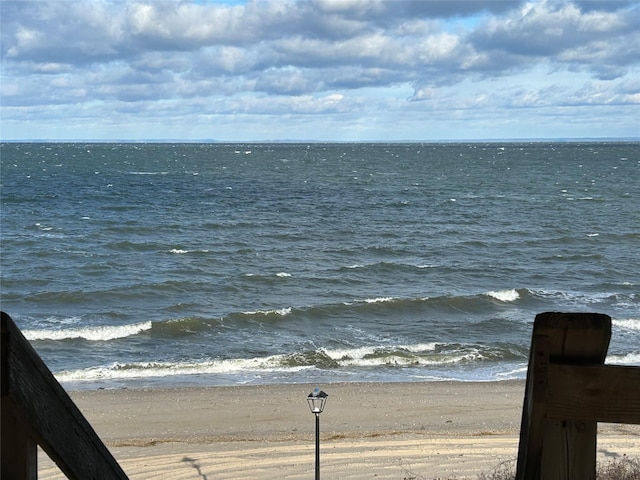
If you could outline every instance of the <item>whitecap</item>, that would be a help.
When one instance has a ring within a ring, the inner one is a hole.
[[[640,331],[640,319],[624,319],[620,320],[612,320],[613,326],[628,330]]]
[[[360,346],[362,347],[327,349],[323,348],[319,350],[332,359],[338,362],[346,362],[352,365],[358,364],[362,366],[364,361],[370,365],[381,364],[385,363],[388,358],[397,356],[385,356],[372,359],[368,358],[376,353],[383,351],[390,351],[401,350],[413,353],[433,352],[438,344],[434,342],[432,343],[424,343],[404,345],[370,346]],[[408,361],[415,363],[417,358],[411,357]]]
[[[77,382],[110,379],[126,379],[164,377],[180,375],[224,374],[259,370],[275,372],[280,371],[298,371],[311,368],[307,366],[294,367],[281,365],[284,359],[283,354],[264,357],[233,359],[217,359],[200,362],[134,362],[126,363],[116,362],[110,365],[74,370],[64,371],[54,374],[59,382]]]
[[[514,289],[508,289],[510,290],[494,291],[490,291],[485,294],[490,297],[494,298],[502,302],[512,302],[520,298],[519,293]]]
[[[625,365],[640,366],[640,352],[633,352],[628,354],[618,355],[608,355],[606,359],[606,364],[612,364]]]
[[[116,326],[90,326],[77,328],[50,330],[52,329],[30,330],[26,330],[22,333],[29,341],[50,340],[83,339],[91,341],[107,341],[132,336],[152,328],[152,322],[148,321],[140,323]]]
[[[400,348],[407,350],[410,352],[415,353],[429,351],[434,351],[438,344],[434,342],[426,343],[408,345],[401,345]]]
[[[264,315],[277,314],[283,316],[285,316],[291,313],[292,309],[291,307],[285,307],[285,308],[270,310],[260,310],[243,312],[244,314],[249,315],[259,315],[257,314]]]
[[[349,348],[337,349],[325,349],[323,348],[319,350],[332,359],[337,361],[347,359],[361,359],[369,355],[371,355],[375,352],[377,348],[372,346],[364,346],[362,347]]]
[[[364,299],[365,304],[366,303],[379,303],[390,302],[394,300],[394,298],[392,297],[378,297],[376,298],[372,298]]]

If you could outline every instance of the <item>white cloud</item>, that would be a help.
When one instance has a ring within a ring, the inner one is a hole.
[[[448,138],[462,134],[496,137],[555,136],[628,136],[640,134],[637,124],[640,62],[640,1],[465,1],[305,0],[253,1],[243,4],[179,1],[130,2],[100,1],[0,1],[2,48],[2,138],[43,138],[40,129],[52,138],[158,138],[164,135],[183,138],[260,139],[265,138],[344,139],[345,135],[373,135],[369,140]],[[226,137],[206,133],[214,120]]]

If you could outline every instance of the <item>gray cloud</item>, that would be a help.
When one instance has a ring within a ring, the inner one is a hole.
[[[637,87],[628,81],[630,73],[637,72],[640,64],[640,27],[639,2],[599,1],[476,1],[286,0],[278,1],[256,1],[238,5],[165,1],[142,2],[80,1],[0,1],[3,70],[2,99],[3,106],[76,105],[113,101],[113,112],[138,101],[142,111],[156,108],[148,102],[185,102],[197,112],[274,114],[363,111],[367,109],[431,108],[447,103],[470,109],[489,105],[490,83],[536,71],[540,82],[543,76],[585,76],[592,83],[575,86],[550,82],[538,88],[511,90],[512,100],[502,103],[510,108],[539,106],[557,102],[575,105],[612,104],[638,104]],[[455,89],[470,88],[470,81],[478,92],[473,96],[455,96]],[[629,91],[625,95],[615,91],[623,83]]]
[[[533,58],[544,56],[562,62],[561,54],[577,49],[594,50],[606,55],[617,52],[621,45],[628,42],[628,35],[636,34],[639,23],[638,16],[600,11],[583,13],[573,4],[566,3],[552,6],[543,3],[529,6],[504,18],[493,19],[472,35],[472,41],[479,50],[497,50],[517,55]]]

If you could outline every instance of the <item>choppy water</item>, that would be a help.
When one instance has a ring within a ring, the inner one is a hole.
[[[59,379],[70,388],[293,382],[361,381],[486,380],[524,378],[533,317],[542,311],[591,311],[610,314],[614,320],[609,362],[640,365],[640,144],[614,143],[362,144],[1,144],[1,308],[12,316]]]

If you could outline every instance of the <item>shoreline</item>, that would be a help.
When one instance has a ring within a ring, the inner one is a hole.
[[[305,400],[316,384],[285,384],[146,389],[80,390],[69,394],[131,479],[244,478],[267,479],[290,478],[311,478],[314,470],[315,420]],[[524,388],[524,381],[509,380],[498,382],[342,383],[319,385],[329,396],[324,412],[320,415],[321,469],[326,478],[403,478],[412,476],[420,478],[474,478],[481,472],[488,472],[503,461],[516,461]],[[640,459],[640,425],[599,425],[598,456],[602,460],[623,454]],[[45,454],[41,452],[39,478],[54,479],[63,478]]]

